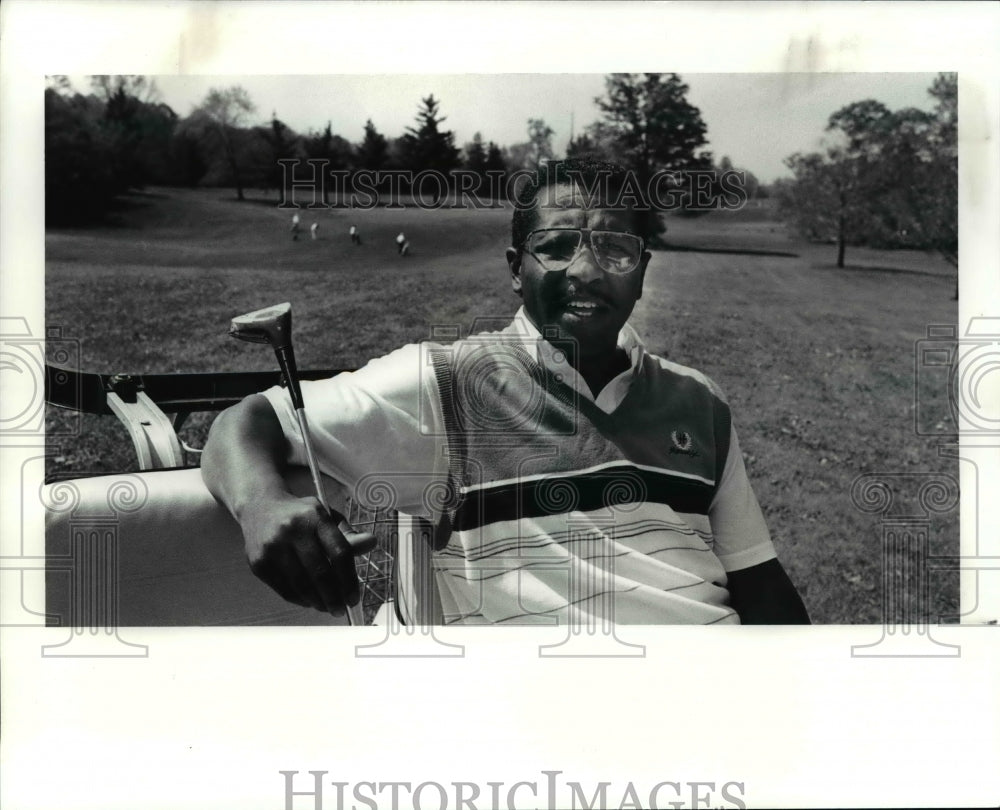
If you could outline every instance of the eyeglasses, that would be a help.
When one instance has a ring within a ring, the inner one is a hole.
[[[626,274],[635,270],[640,264],[644,250],[644,241],[640,236],[625,232],[571,228],[550,228],[530,231],[521,248],[534,257],[546,271],[563,271],[573,263],[586,239],[598,265],[606,272],[614,274]]]

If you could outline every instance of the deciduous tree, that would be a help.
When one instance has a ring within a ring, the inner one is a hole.
[[[554,154],[550,138],[556,133],[546,123],[543,119],[533,119],[528,119],[528,131],[530,150],[528,157],[529,164],[528,168],[535,170],[544,162],[553,158]]]
[[[244,128],[256,108],[246,90],[237,84],[223,89],[213,88],[188,119],[188,127],[193,131],[201,133],[205,141],[212,142],[221,150],[236,189],[238,200],[244,200],[244,185],[243,181],[244,157],[248,134]]]
[[[79,95],[65,96],[50,88],[45,91],[44,102],[45,124],[45,212],[47,225],[73,224],[99,218],[120,190],[116,185],[113,170],[113,146],[102,126],[103,107],[95,97]]]
[[[905,247],[936,251],[956,267],[958,259],[957,202],[957,84],[955,74],[940,74],[928,92],[937,102],[932,112],[909,108],[893,112],[882,103],[869,99],[847,105],[831,115],[826,129],[836,139],[824,152],[792,155],[786,161],[795,179],[777,186],[782,208],[806,238],[837,240],[837,266],[843,268],[846,244],[861,244],[884,248]]]

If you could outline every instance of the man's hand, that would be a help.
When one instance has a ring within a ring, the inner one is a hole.
[[[810,624],[808,614],[799,594],[779,561],[772,559],[764,563],[737,571],[729,572],[727,585],[731,599],[731,605],[739,614],[742,624]]]
[[[289,602],[340,616],[345,614],[345,604],[356,604],[359,598],[359,587],[352,548],[338,527],[339,516],[329,516],[315,497],[300,498],[290,495],[277,499],[271,499],[248,506],[238,517],[243,531],[247,558],[253,573]]]
[[[283,475],[286,470],[287,445],[277,417],[265,396],[253,395],[220,414],[212,425],[202,458],[201,471],[207,487],[238,521],[243,532],[248,560],[253,573],[288,601],[338,615],[346,613],[345,604],[356,604],[359,590],[352,549],[337,525],[341,519],[338,515],[328,515],[315,497],[300,498],[289,492]]]

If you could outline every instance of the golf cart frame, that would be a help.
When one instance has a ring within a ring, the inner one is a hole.
[[[66,478],[60,475],[46,485],[45,501],[55,503],[69,486],[73,508],[46,509],[47,587],[46,610],[51,623],[79,625],[112,627],[135,625],[343,624],[342,620],[286,603],[251,575],[242,554],[242,536],[237,524],[204,487],[196,460],[201,451],[184,443],[177,435],[190,413],[218,412],[253,394],[285,382],[280,371],[248,372],[150,374],[98,374],[45,365],[46,404],[79,412],[116,417],[129,431],[141,472]],[[385,520],[377,547],[358,560],[366,624],[388,624],[388,611],[395,609],[397,538],[431,531],[428,523],[400,513]],[[98,522],[107,538],[113,533],[114,548],[97,552],[116,580],[112,602],[87,609],[101,614],[80,620],[81,595],[87,588],[77,557],[93,551]],[[306,469],[292,469],[288,481],[290,489],[301,496],[315,494]],[[337,509],[348,515],[343,493],[337,482],[323,478],[324,492]],[[137,492],[135,506],[109,510],[115,495],[125,487]],[[174,594],[166,586],[160,596],[148,599],[160,578],[179,577],[185,584]],[[299,370],[300,380],[327,379],[348,369]]]

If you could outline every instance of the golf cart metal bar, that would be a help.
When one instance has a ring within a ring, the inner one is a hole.
[[[129,403],[113,391],[108,393],[107,400],[111,410],[127,428],[139,459],[140,469],[160,469],[184,466],[185,461],[184,453],[174,427],[167,417],[143,391],[136,392],[135,401]]]
[[[247,396],[283,382],[281,372],[178,373],[174,374],[110,375],[83,372],[46,365],[46,402],[56,406],[99,415],[115,415],[125,426],[132,440],[142,471],[185,466],[185,451],[200,452],[181,443],[176,432],[189,413],[222,410],[235,404]],[[344,370],[304,370],[298,374],[301,379],[321,379],[330,377]],[[177,414],[174,423],[166,416],[167,412]]]
[[[53,405],[91,414],[113,415],[107,400],[109,392],[117,393],[125,402],[135,402],[137,392],[141,391],[165,413],[174,413],[224,410],[249,395],[282,383],[281,373],[277,371],[245,372],[144,374],[104,374],[78,371],[46,364],[46,402]],[[300,378],[310,380],[327,378],[351,369],[300,370]]]

